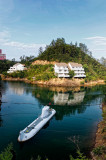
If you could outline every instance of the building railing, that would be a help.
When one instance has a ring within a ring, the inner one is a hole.
[[[72,70],[77,71],[79,70],[84,71],[84,68],[72,68]]]
[[[73,77],[77,78],[86,77],[86,75],[76,75]]]
[[[67,74],[68,75],[64,74],[58,74],[58,77],[71,77]]]
[[[74,71],[74,73],[85,73],[85,71]]]

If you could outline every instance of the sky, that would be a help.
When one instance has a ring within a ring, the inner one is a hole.
[[[94,58],[99,59],[102,57],[106,57],[106,0],[0,0],[0,47],[3,53],[5,53],[8,59],[14,59],[19,60],[22,55],[28,56],[32,55],[37,56],[39,51],[39,47],[43,47],[43,51],[46,45],[49,45],[53,39],[55,40],[58,38],[65,38],[66,43],[71,43],[71,40],[74,44],[77,40],[78,43],[82,43],[86,44],[89,50],[91,51]]]

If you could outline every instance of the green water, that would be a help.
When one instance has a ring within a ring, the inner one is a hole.
[[[28,84],[21,82],[1,82],[0,87],[0,147],[0,152],[11,142],[13,143],[14,149],[16,153],[17,160],[30,160],[31,157],[36,158],[39,154],[44,160],[47,156],[51,160],[65,160],[69,159],[69,155],[71,154],[74,156],[76,156],[77,145],[85,155],[89,156],[90,151],[94,144],[95,137],[95,133],[97,129],[97,125],[100,120],[102,120],[102,110],[101,108],[104,97],[104,93],[106,89],[105,86],[100,86],[85,88],[81,88],[79,92],[75,92],[74,89],[69,88],[63,92],[61,90],[57,92],[56,89],[38,87],[34,85]],[[41,114],[42,107],[47,104],[51,103],[52,108],[56,109],[56,114],[51,120],[38,134],[28,141],[24,143],[19,143],[17,140],[19,133],[19,131],[23,129]],[[75,140],[75,143],[72,142]]]

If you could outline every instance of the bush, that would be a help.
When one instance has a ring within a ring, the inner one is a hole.
[[[79,150],[77,151],[78,157],[75,159],[73,158],[71,154],[70,156],[70,160],[89,160],[90,159],[86,158],[87,157],[83,155],[83,152],[82,154]]]
[[[106,146],[100,146],[98,147],[97,147],[93,149],[93,153],[96,155],[103,155],[101,154],[106,153]]]
[[[81,81],[80,84],[84,84],[84,81]]]
[[[8,75],[7,71],[5,71],[1,73],[6,77],[8,76]]]
[[[16,72],[11,73],[7,74],[9,73],[5,74],[8,76],[6,77],[19,78],[23,78],[27,77],[27,71],[18,71]]]
[[[13,151],[13,147],[12,143],[8,145],[6,149],[5,148],[3,152],[1,152],[0,156],[0,160],[12,160],[13,156],[12,151]]]
[[[102,133],[106,132],[106,128],[105,126],[102,130]]]
[[[85,79],[85,83],[89,82],[88,81],[86,77]]]
[[[106,140],[106,135],[105,136],[104,134],[103,139]]]
[[[28,79],[32,79],[32,77],[35,77],[36,82],[37,81],[41,80],[46,81],[52,78],[53,78],[57,77],[54,75],[54,71],[53,66],[52,64],[48,64],[44,65],[37,65],[31,66],[27,73],[27,75]]]
[[[72,70],[70,70],[69,73],[70,78],[74,77],[74,71]]]

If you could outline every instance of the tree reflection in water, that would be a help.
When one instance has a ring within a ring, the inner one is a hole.
[[[79,114],[85,112],[86,108],[90,106],[91,102],[96,99],[96,98],[101,97],[102,92],[103,88],[103,86],[97,86],[93,87],[85,87],[87,88],[82,87],[79,92],[74,91],[74,89],[68,90],[67,92],[61,91],[60,92],[56,91],[56,89],[52,91],[51,89],[45,88],[37,87],[35,91],[32,92],[33,96],[34,96],[39,100],[41,104],[45,105],[49,105],[47,104],[51,103],[51,107],[55,109],[56,110],[56,114],[55,116],[56,120],[62,120],[65,115],[69,115],[71,114],[73,115],[77,113]],[[101,87],[101,91],[100,89]],[[97,105],[99,105],[98,103]]]

